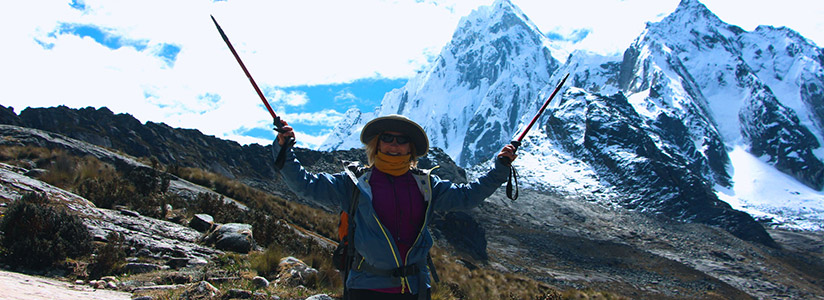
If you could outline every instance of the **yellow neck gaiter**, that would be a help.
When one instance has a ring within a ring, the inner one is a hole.
[[[405,174],[410,168],[410,160],[411,154],[396,156],[388,155],[378,151],[375,162],[375,166],[382,172],[395,176],[399,176]]]

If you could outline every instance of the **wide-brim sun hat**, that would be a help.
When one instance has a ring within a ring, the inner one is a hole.
[[[428,151],[429,145],[429,141],[423,128],[418,124],[405,116],[396,114],[389,115],[376,118],[368,122],[363,128],[361,132],[360,139],[362,143],[367,144],[375,137],[380,134],[387,131],[392,131],[401,133],[409,137],[415,148],[417,157],[425,155]]]

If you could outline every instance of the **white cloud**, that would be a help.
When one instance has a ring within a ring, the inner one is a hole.
[[[283,114],[282,118],[290,121],[287,122],[294,123],[300,123],[304,124],[311,125],[334,126],[342,120],[344,113],[342,113],[332,109],[328,109],[317,112],[307,113],[287,113]]]
[[[298,130],[296,133],[296,146],[306,148],[313,149],[317,149],[328,137],[330,133],[326,133],[321,135],[315,135],[307,134]]]
[[[214,14],[228,34],[256,81],[262,86],[283,86],[343,82],[379,74],[385,77],[406,77],[427,61],[423,49],[442,46],[449,37],[453,26],[444,25],[451,17],[446,9],[431,4],[411,2],[359,1],[350,3],[326,2],[319,3],[281,2],[119,1],[86,1],[86,13],[73,9],[66,2],[38,3],[23,1],[0,13],[4,28],[16,28],[6,41],[15,47],[2,47],[0,54],[1,82],[4,92],[2,105],[15,107],[18,112],[27,106],[46,107],[64,104],[71,107],[106,106],[116,113],[127,112],[144,121],[164,122],[174,127],[196,128],[207,134],[228,138],[234,129],[271,123],[270,118],[215,29],[208,15]],[[53,34],[61,23],[90,24],[131,40],[148,40],[148,48],[142,51],[126,46],[113,51],[90,38],[67,34]],[[310,100],[302,92],[285,93],[281,91],[269,100],[289,106],[302,106]],[[297,120],[327,125],[340,118],[340,114],[330,110],[317,115],[295,114]],[[173,44],[181,47],[173,66],[157,55],[160,44]],[[36,40],[53,45],[52,49],[44,49]],[[436,31],[441,40],[431,40]]]
[[[271,118],[214,27],[209,15],[213,14],[221,24],[258,84],[274,90],[289,86],[338,83],[378,76],[385,78],[408,78],[428,63],[450,39],[459,19],[478,6],[491,4],[492,0],[442,1],[382,0],[334,1],[167,1],[163,0],[121,1],[87,0],[83,12],[70,7],[68,1],[14,1],[0,9],[0,26],[5,27],[0,55],[0,104],[15,107],[17,112],[28,106],[109,107],[114,113],[129,113],[142,121],[163,122],[173,127],[196,128],[209,135],[241,141],[248,139],[232,134],[242,128],[271,127]],[[621,51],[643,30],[645,22],[658,20],[675,9],[678,1],[602,0],[563,1],[513,0],[542,30],[569,33],[579,29],[591,29],[591,33],[574,47],[587,47],[604,52]],[[775,5],[764,0],[749,1],[745,10],[740,9],[742,4],[719,0],[704,0],[708,7],[718,13],[723,20],[752,31],[757,21],[775,25],[786,25],[815,40],[822,41],[822,9],[801,0],[787,0],[788,5]],[[284,93],[270,98],[277,111],[295,122],[331,127],[348,107],[331,107],[321,112],[295,112],[312,100],[300,93]],[[89,37],[55,33],[61,24],[93,25],[128,40],[146,41],[146,48],[141,51],[132,47],[109,49]],[[158,54],[163,45],[174,45],[181,48],[173,65]],[[306,143],[319,143],[323,135],[305,137]],[[351,105],[346,100],[329,105]],[[340,94],[342,100],[352,95]]]
[[[288,106],[300,106],[304,105],[309,102],[309,99],[305,92],[299,91],[290,91],[288,92],[281,89],[269,89],[266,93],[267,99],[272,102],[276,104],[280,103],[284,104]]]
[[[644,30],[646,23],[659,21],[674,11],[679,4],[680,0],[589,0],[567,1],[511,0],[544,32],[555,31],[569,34],[575,29],[591,29],[591,33],[581,42],[570,47],[579,49],[586,49],[603,54],[622,52]],[[751,32],[758,25],[786,26],[794,29],[804,36],[818,42],[819,46],[824,42],[824,7],[809,0],[787,0],[778,5],[772,0],[733,1],[725,0],[697,0],[703,3],[723,21],[740,27]]]
[[[355,94],[350,91],[346,90],[342,90],[336,94],[334,98],[335,102],[340,104],[347,103],[352,103],[357,100],[359,99]]]

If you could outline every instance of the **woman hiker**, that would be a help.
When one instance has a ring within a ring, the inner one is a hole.
[[[426,154],[430,143],[421,126],[402,115],[389,115],[374,119],[366,124],[360,136],[368,158],[368,166],[359,168],[348,166],[344,172],[333,174],[313,174],[306,172],[291,150],[283,151],[285,161],[278,171],[285,182],[299,197],[350,213],[350,219],[354,221],[354,261],[346,277],[344,293],[346,299],[430,299],[429,271],[427,267],[428,252],[434,243],[427,228],[434,211],[465,210],[478,206],[508,179],[510,167],[502,158],[515,159],[515,146],[507,145],[498,153],[494,168],[477,180],[468,184],[456,184],[429,174],[431,170],[416,169],[418,158]],[[294,138],[294,130],[283,121],[284,126],[279,133],[273,150],[276,160],[285,142]]]

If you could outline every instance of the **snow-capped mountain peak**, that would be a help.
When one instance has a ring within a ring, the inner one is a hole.
[[[546,46],[550,42],[519,9],[506,0],[499,0],[489,7],[481,7],[462,19],[449,44],[445,46],[431,67],[411,80],[405,87],[388,92],[377,111],[377,115],[402,114],[421,124],[427,132],[432,146],[442,148],[462,166],[470,166],[486,160],[512,139],[519,124],[536,112],[542,102],[541,92],[550,82],[550,77],[559,65]],[[340,137],[330,137],[320,150],[332,150],[348,144],[339,142]],[[355,139],[354,133],[348,139]]]
[[[724,200],[759,217],[788,220],[779,215],[783,204],[765,205],[755,194],[743,190],[747,177],[739,171],[746,168],[741,149],[811,189],[803,195],[814,212],[786,226],[820,229],[824,215],[824,169],[822,144],[824,114],[824,51],[790,29],[763,26],[750,33],[721,20],[697,0],[683,0],[672,14],[656,23],[650,23],[622,56],[603,56],[577,50],[562,61],[553,57],[551,43],[520,9],[506,0],[499,0],[489,7],[481,7],[462,19],[454,34],[430,68],[411,79],[406,86],[387,93],[374,115],[403,114],[423,125],[434,147],[443,148],[461,167],[488,166],[488,161],[526,125],[564,74],[571,74],[560,96],[566,101],[559,107],[551,107],[526,138],[515,166],[520,169],[526,186],[585,198],[600,199],[632,208],[654,211],[679,220],[705,223],[722,227],[743,238],[769,243],[770,239],[751,217],[733,209]],[[374,116],[361,115],[335,130],[342,135],[330,137],[320,150],[343,149],[360,146],[357,137],[361,126]],[[746,203],[758,203],[758,215]]]

